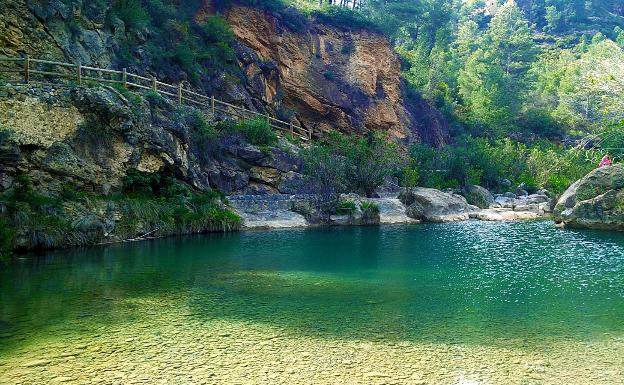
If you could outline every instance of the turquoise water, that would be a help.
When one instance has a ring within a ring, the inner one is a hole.
[[[465,222],[449,224],[319,229],[300,229],[176,238],[98,248],[51,252],[41,256],[24,258],[0,274],[0,359],[34,358],[36,349],[56,346],[60,337],[65,347],[71,347],[73,338],[87,344],[107,331],[147,322],[154,325],[167,324],[174,315],[198,328],[213,322],[275,327],[292,338],[345,341],[402,342],[413,344],[457,344],[467,347],[518,348],[528,352],[592,341],[624,341],[624,234],[586,231],[556,230],[551,222],[497,223]],[[623,349],[610,352],[612,361],[605,366],[624,364]],[[10,364],[0,365],[0,379],[15,367]]]

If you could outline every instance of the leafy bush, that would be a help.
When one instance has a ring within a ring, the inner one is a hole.
[[[380,28],[375,23],[368,19],[358,12],[345,7],[339,6],[326,5],[314,10],[310,13],[314,18],[320,22],[342,29],[352,30],[355,29],[363,29],[382,33]]]
[[[348,215],[352,214],[357,210],[357,206],[355,202],[356,201],[349,199],[346,200],[340,201],[336,209],[336,213],[340,215]]]
[[[303,170],[306,190],[314,196],[314,205],[316,210],[320,215],[322,220],[326,220],[331,213],[335,212],[339,202],[340,194],[346,191],[346,175],[344,158],[332,151],[326,146],[317,145],[303,150],[304,160],[304,168]]]
[[[398,147],[393,143],[382,133],[370,133],[367,137],[349,136],[334,134],[328,136],[325,142],[334,152],[344,157],[345,161],[345,179],[348,183],[347,187],[350,191],[372,196],[377,188],[382,185],[386,177],[395,174],[400,170],[402,161],[399,155]]]
[[[369,201],[362,201],[360,205],[360,207],[362,211],[362,216],[365,221],[369,221],[379,216],[380,212],[380,209],[377,203]]]
[[[191,116],[191,126],[194,133],[197,137],[196,139],[209,138],[215,138],[218,133],[216,128],[208,123],[204,115],[199,111],[195,111]]]
[[[255,118],[257,119],[244,120],[237,123],[236,128],[242,132],[249,143],[262,146],[268,146],[276,144],[278,142],[278,138],[274,130],[266,120],[262,118]]]
[[[509,139],[504,139],[493,141],[483,138],[467,137],[459,138],[456,145],[435,149],[423,144],[414,145],[411,150],[412,162],[420,173],[422,186],[438,188],[455,187],[459,185],[477,184],[497,191],[500,187],[499,182],[503,179],[510,179],[515,186],[523,183],[530,189],[547,188],[555,193],[561,193],[574,181],[582,177],[594,168],[597,161],[595,151],[581,151],[566,149],[562,146],[545,141],[535,142],[531,145],[515,142]]]
[[[114,0],[112,10],[113,14],[124,22],[127,30],[137,30],[147,26],[151,21],[148,13],[142,5],[140,0]]]
[[[126,193],[142,195],[152,195],[156,193],[160,190],[161,178],[160,174],[156,173],[151,173],[139,171],[135,169],[128,169],[126,176],[122,177],[123,187],[123,191]]]
[[[143,99],[141,95],[141,94],[134,92],[130,91],[129,89],[120,84],[115,83],[111,85],[111,87],[121,94],[130,104],[135,106],[141,103]]]
[[[400,182],[401,186],[409,188],[415,187],[418,185],[420,178],[419,169],[415,167],[411,166],[407,166],[401,171],[401,175]]]

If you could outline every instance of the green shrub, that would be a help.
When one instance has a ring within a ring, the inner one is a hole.
[[[303,155],[304,159],[303,172],[305,180],[305,188],[307,192],[313,195],[313,202],[316,212],[318,212],[322,220],[327,220],[332,213],[336,212],[336,207],[338,206],[340,194],[346,191],[347,182],[344,157],[336,153],[326,146],[322,145],[315,145],[303,150]]]
[[[336,209],[336,213],[340,215],[350,215],[354,213],[357,209],[357,205],[354,200],[349,199],[348,200],[340,201]]]
[[[152,195],[160,190],[161,175],[157,173],[151,173],[139,171],[135,169],[129,169],[126,175],[122,178],[123,186],[123,191],[126,193],[142,195]]]
[[[420,176],[418,168],[406,166],[401,173],[400,183],[402,187],[412,188],[417,186],[420,180]]]
[[[318,9],[313,10],[311,14],[317,21],[342,29],[350,30],[357,29],[364,29],[382,33],[381,29],[373,22],[364,17],[360,12],[352,10],[346,7],[338,6],[326,5]]]
[[[481,169],[474,167],[469,167],[466,173],[465,184],[470,185],[481,185],[482,179],[484,173]]]
[[[199,111],[195,111],[191,116],[192,122],[191,124],[194,134],[198,137],[195,139],[214,138],[217,136],[218,132],[216,127],[208,123],[203,113]]]
[[[582,151],[569,149],[544,141],[535,142],[529,145],[506,139],[492,141],[485,138],[462,137],[458,139],[456,144],[437,149],[422,144],[414,145],[411,150],[412,161],[420,172],[421,182],[424,186],[437,188],[471,184],[478,184],[493,190],[500,189],[499,180],[510,179],[515,186],[525,182],[529,189],[550,188],[553,192],[566,190],[563,185],[571,183],[585,175],[596,166],[596,150]]]
[[[240,121],[235,127],[242,132],[249,143],[261,146],[269,146],[274,145],[278,142],[278,138],[274,130],[266,120],[262,118],[258,118],[254,119]]]
[[[122,84],[115,83],[110,86],[122,95],[122,96],[126,98],[130,104],[135,106],[141,103],[142,101],[142,96],[139,94],[135,92],[131,92],[128,88],[122,85]]]
[[[142,5],[140,0],[115,0],[113,3],[112,13],[124,22],[127,30],[137,30],[147,26],[151,21],[148,13]]]
[[[334,132],[323,136],[320,142],[316,143],[309,153],[315,156],[304,156],[304,170],[306,170],[306,162],[310,163],[307,169],[313,178],[321,182],[323,186],[322,190],[326,190],[332,184],[324,179],[330,176],[336,178],[334,185],[338,192],[357,192],[371,197],[377,188],[382,185],[386,177],[397,174],[403,166],[403,161],[396,145],[392,142],[382,133],[372,133],[366,137],[351,135],[345,135]],[[319,158],[330,163],[329,168],[319,164]]]
[[[205,55],[204,55],[206,59],[211,59],[213,64],[224,63],[234,58],[234,50],[228,45],[234,38],[234,34],[231,27],[223,16],[214,15],[207,18],[201,28],[203,41],[211,50]]]
[[[547,183],[545,187],[551,192],[557,195],[561,194],[561,193],[565,192],[568,188],[574,181],[569,179],[567,176],[558,174],[553,174],[548,177]]]
[[[334,70],[328,69],[324,71],[323,76],[328,80],[333,80],[335,77],[335,75],[333,71]]]
[[[161,105],[164,101],[165,100],[161,94],[156,91],[152,90],[147,90],[143,95],[148,102],[152,105]]]
[[[362,212],[362,216],[364,220],[369,221],[374,219],[378,217],[380,213],[380,209],[378,205],[374,202],[368,201],[362,201],[360,205]]]

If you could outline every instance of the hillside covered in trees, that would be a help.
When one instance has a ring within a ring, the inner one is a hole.
[[[624,5],[619,1],[503,0],[422,0],[363,0],[359,1],[319,0],[283,0],[315,17],[349,28],[368,28],[383,32],[392,42],[402,61],[402,74],[411,90],[434,104],[447,115],[453,126],[453,147],[434,151],[426,146],[414,146],[412,166],[419,175],[418,183],[439,187],[445,187],[466,183],[478,183],[493,187],[502,179],[510,179],[514,182],[561,191],[595,165],[598,157],[607,151],[617,159],[623,155],[624,136],[621,132],[624,115]],[[254,2],[277,10],[280,0]],[[430,169],[441,169],[447,172],[430,173]]]

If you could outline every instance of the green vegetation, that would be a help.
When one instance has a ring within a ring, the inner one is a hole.
[[[344,7],[334,6],[326,4],[309,12],[309,15],[319,22],[344,29],[363,29],[380,32],[382,31],[377,24],[363,16],[361,13],[355,12]]]
[[[546,188],[555,193],[561,193],[573,182],[581,177],[595,167],[599,159],[599,154],[593,151],[567,150],[560,145],[556,145],[544,140],[528,145],[505,139],[493,141],[483,138],[475,138],[466,136],[459,139],[456,146],[450,146],[440,149],[435,149],[425,145],[414,145],[411,150],[412,161],[406,172],[416,172],[419,176],[420,184],[427,187],[442,188],[471,184],[481,185],[496,191],[506,189],[501,183],[505,178],[512,183],[511,189],[522,183],[531,189]]]
[[[160,76],[172,82],[177,82],[187,79],[199,85],[208,84],[213,77],[224,71],[237,72],[236,67],[232,65],[234,57],[234,52],[229,45],[233,37],[232,31],[224,18],[218,15],[208,16],[200,22],[195,20],[194,16],[202,2],[198,0],[194,0],[177,3],[161,0],[115,0],[111,6],[105,2],[99,2],[91,6],[108,13],[108,23],[115,26],[118,20],[122,21],[125,31],[125,38],[118,47],[117,54],[127,66],[143,64],[137,62],[135,50],[137,46],[143,45],[151,61],[150,67],[158,72]],[[71,30],[71,24],[75,20],[69,20]]]
[[[367,137],[360,137],[355,135],[349,136],[336,133],[332,133],[323,138],[319,146],[324,146],[332,153],[342,158],[344,162],[343,177],[347,191],[360,193],[371,197],[377,188],[383,184],[385,178],[396,173],[402,161],[399,154],[398,146],[389,141],[382,133],[372,133]]]
[[[350,199],[346,199],[348,200],[341,200],[338,205],[336,209],[336,213],[340,215],[348,215],[353,214],[357,209],[357,207],[356,202]]]
[[[238,130],[242,132],[249,143],[260,146],[269,146],[277,144],[278,139],[274,129],[270,125],[266,119],[262,118],[254,118],[256,119],[244,120],[238,121],[235,127]]]
[[[123,21],[127,30],[137,30],[148,26],[151,21],[150,17],[140,0],[116,0],[113,2],[112,15],[113,15]]]
[[[132,92],[121,84],[114,83],[110,86],[118,92],[133,106],[139,105],[143,100],[143,98],[141,94],[137,92]]]
[[[571,182],[597,165],[596,159],[606,152],[620,160],[624,154],[624,86],[620,79],[624,78],[624,8],[615,1],[596,2],[555,0],[481,1],[426,0],[417,2],[409,0],[377,1],[290,0],[292,4],[309,14],[324,12],[335,16],[333,20],[348,25],[347,17],[364,19],[388,36],[402,60],[402,71],[410,92],[425,98],[445,113],[454,128],[451,146],[438,150],[417,145],[412,151],[413,159],[400,175],[403,185],[422,184],[437,187],[453,187],[473,183],[499,189],[499,181],[503,179],[560,192]],[[585,138],[591,150],[573,141]],[[564,145],[560,145],[567,137],[573,137]]]
[[[380,212],[380,208],[379,207],[375,202],[367,201],[362,201],[360,205],[360,207],[362,211],[362,216],[365,221],[370,221],[379,216]]]
[[[403,162],[396,146],[380,133],[372,134],[365,138],[354,135],[345,135],[334,132],[323,137],[321,141],[304,150],[304,175],[308,192],[317,195],[316,210],[326,217],[341,208],[339,200],[340,194],[350,192],[357,192],[371,197],[377,188],[382,185],[386,177],[398,174]]]
[[[278,138],[274,128],[272,128],[266,119],[261,117],[250,119],[244,119],[236,121],[232,120],[226,120],[213,125],[208,123],[201,112],[197,112],[192,116],[193,120],[192,125],[196,139],[206,145],[210,145],[213,140],[221,136],[237,132],[242,133],[246,141],[252,144],[263,147],[277,145]]]
[[[15,178],[15,186],[12,191],[0,195],[0,206],[4,208],[0,214],[3,229],[0,234],[2,253],[6,260],[14,248],[52,248],[64,245],[80,245],[83,239],[76,229],[72,226],[64,216],[59,215],[62,210],[62,201],[57,198],[45,196],[34,192],[31,180],[22,175]]]
[[[146,236],[160,236],[217,231],[230,231],[240,228],[241,218],[225,207],[223,195],[217,192],[198,193],[172,176],[129,170],[123,181],[123,189],[109,197],[98,196],[92,193],[80,192],[68,186],[57,196],[42,195],[35,191],[31,180],[23,175],[16,177],[14,188],[0,195],[0,260],[7,260],[14,249],[23,250],[88,245],[104,242],[105,232],[110,232],[111,241]],[[117,211],[121,216],[114,225],[103,213],[101,218],[97,212],[105,213]]]

